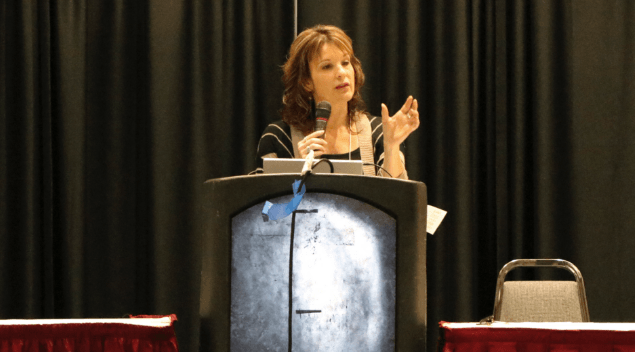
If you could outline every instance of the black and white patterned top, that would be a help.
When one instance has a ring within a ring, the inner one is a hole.
[[[265,129],[259,141],[257,152],[257,165],[259,170],[262,170],[263,164],[263,158],[295,158],[292,138],[291,127],[285,121],[280,120],[268,125]],[[362,119],[369,119],[372,132],[372,141],[367,141],[359,140],[359,144],[369,144],[372,148],[375,165],[383,166],[384,153],[383,138],[383,130],[381,117],[369,117],[363,116]],[[348,159],[348,153],[340,154],[323,155],[322,158],[337,159]],[[359,160],[361,159],[360,147],[351,152],[351,158]]]

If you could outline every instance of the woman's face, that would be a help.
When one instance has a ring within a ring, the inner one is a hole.
[[[350,60],[350,56],[338,48],[335,44],[325,43],[318,53],[309,64],[311,76],[311,81],[308,87],[313,94],[315,102],[327,101],[332,104],[345,103],[351,100],[354,94],[355,88],[355,74],[353,66]]]

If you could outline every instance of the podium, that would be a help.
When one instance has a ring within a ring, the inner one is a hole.
[[[233,177],[210,180],[205,183],[205,202],[201,216],[204,221],[200,305],[201,351],[426,351],[426,187],[424,183],[376,177],[340,175],[310,175],[306,182],[306,192],[296,212],[283,219],[265,221],[261,214],[265,201],[284,204],[292,198],[292,183],[301,178],[297,173]]]

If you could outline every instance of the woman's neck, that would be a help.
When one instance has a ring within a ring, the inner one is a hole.
[[[323,138],[328,144],[326,151],[326,154],[339,154],[349,152],[353,149],[357,148],[357,139],[352,138],[351,133],[350,120],[348,114],[348,106],[345,102],[343,105],[332,105],[331,114],[329,118]]]
[[[327,129],[338,129],[344,126],[348,127],[349,123],[348,110],[348,103],[333,105],[331,110],[331,114],[327,125]]]

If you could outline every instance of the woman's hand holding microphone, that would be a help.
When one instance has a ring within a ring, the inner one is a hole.
[[[312,133],[308,135],[303,139],[298,142],[298,148],[301,158],[305,159],[311,149],[314,151],[314,158],[318,158],[322,155],[326,153],[326,148],[328,143],[321,137],[324,133],[324,131],[320,130]]]

